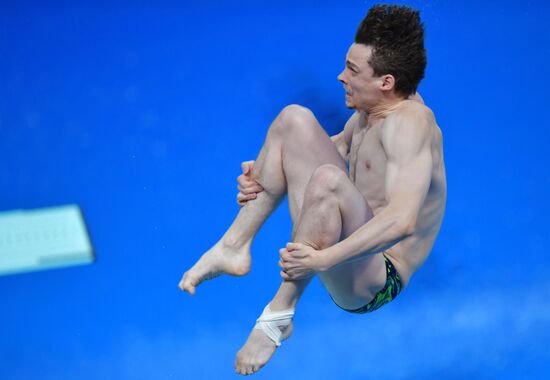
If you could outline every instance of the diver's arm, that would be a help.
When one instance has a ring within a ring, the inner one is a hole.
[[[412,110],[402,111],[397,115],[389,116],[382,132],[382,143],[388,159],[386,174],[386,198],[388,203],[385,208],[364,225],[347,238],[332,246],[320,251],[321,268],[328,270],[340,264],[383,251],[414,233],[418,214],[427,194],[431,182],[432,164],[431,146],[435,122],[430,110],[423,106],[416,106]]]

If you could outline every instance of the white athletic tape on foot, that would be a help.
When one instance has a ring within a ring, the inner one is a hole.
[[[264,308],[263,312],[256,322],[255,329],[260,329],[278,346],[282,345],[280,339],[282,335],[280,327],[285,328],[289,326],[292,320],[294,314],[294,310],[290,309],[281,311],[270,311],[269,304]]]

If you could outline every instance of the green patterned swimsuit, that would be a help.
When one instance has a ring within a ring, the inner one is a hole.
[[[365,305],[357,309],[349,310],[350,309],[345,309],[336,304],[338,306],[344,310],[349,312],[362,314],[374,311],[396,298],[402,289],[402,285],[399,274],[389,259],[384,254],[384,258],[386,266],[387,278],[384,288],[376,294],[372,301]]]

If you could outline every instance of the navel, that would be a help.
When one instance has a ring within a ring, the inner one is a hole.
[[[371,168],[371,164],[370,160],[366,160],[365,162],[365,166],[367,170],[370,170]]]

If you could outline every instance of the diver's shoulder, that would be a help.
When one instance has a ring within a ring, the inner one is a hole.
[[[395,116],[420,117],[425,118],[429,120],[435,120],[435,116],[432,110],[426,105],[413,100],[404,100],[400,107],[395,110]]]
[[[419,136],[425,136],[425,138],[429,138],[429,136],[433,136],[434,129],[437,129],[437,125],[432,110],[428,107],[415,101],[405,100],[387,117],[384,123],[383,132],[386,136],[391,136],[397,133],[404,136],[408,135],[412,133]]]

